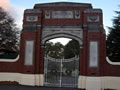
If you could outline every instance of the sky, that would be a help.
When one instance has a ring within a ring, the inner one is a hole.
[[[104,27],[106,31],[107,34],[108,32],[108,31],[107,27],[111,27],[112,25],[112,20],[116,14],[115,13],[114,11],[119,10],[120,10],[120,7],[118,7],[120,4],[120,0],[0,0],[0,7],[2,7],[10,13],[13,17],[14,19],[15,17],[16,22],[21,29],[22,27],[23,13],[25,9],[33,8],[33,6],[37,3],[41,3],[56,2],[64,1],[67,2],[72,2],[87,3],[91,3],[94,9],[95,8],[101,8],[103,11],[103,21]]]

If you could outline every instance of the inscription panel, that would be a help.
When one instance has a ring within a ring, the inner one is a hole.
[[[52,18],[55,19],[73,19],[73,11],[71,10],[53,10],[52,13]]]
[[[25,58],[24,65],[32,65],[33,63],[33,55],[34,45],[34,41],[32,40],[26,40],[25,53]]]
[[[92,67],[98,67],[98,42],[96,41],[90,41],[90,47],[89,58],[90,62],[89,60],[89,66]]]

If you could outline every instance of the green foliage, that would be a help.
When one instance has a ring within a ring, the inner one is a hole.
[[[66,59],[71,58],[77,56],[79,56],[80,48],[79,50],[79,45],[78,41],[74,40],[72,40],[67,43],[69,44],[66,44],[64,51],[64,56]]]
[[[45,49],[46,53],[45,51],[46,55],[52,56],[51,57],[59,59],[57,58],[67,58],[65,59],[71,58],[77,56],[79,56],[79,50],[80,52],[79,48],[79,44],[76,40],[72,40],[70,41],[64,46],[59,42],[55,43],[55,44],[51,42],[47,42],[46,45],[46,51]]]
[[[116,11],[117,16],[115,18],[114,16],[113,22],[113,26],[108,28],[110,29],[108,30],[110,30],[108,35],[107,38],[107,55],[110,59],[111,61],[116,62],[120,62],[120,11]]]
[[[9,15],[6,11],[3,10],[5,9],[0,8],[0,49],[5,49],[17,51],[17,50],[16,46],[17,48],[16,44],[18,43],[18,37],[19,39],[18,34],[19,33],[18,30],[19,32],[18,27],[17,29],[15,22],[14,24],[14,19],[10,16]]]
[[[1,49],[0,52],[0,59],[15,59],[18,55],[18,53],[17,52],[4,49]]]
[[[48,55],[55,58],[63,58],[64,54],[64,46],[60,43],[58,42],[54,44],[52,42],[48,42],[47,44],[46,42],[46,47],[47,45],[45,52],[46,50],[46,55]]]

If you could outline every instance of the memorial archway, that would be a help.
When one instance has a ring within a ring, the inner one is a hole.
[[[19,63],[25,64],[23,66],[24,70],[20,72],[26,73],[35,74],[35,77],[33,76],[34,81],[36,85],[40,86],[44,86],[46,81],[45,80],[44,76],[46,75],[44,71],[45,71],[44,54],[45,43],[46,41],[54,38],[63,37],[74,39],[78,41],[80,46],[80,51],[79,70],[79,78],[77,78],[78,84],[79,85],[71,85],[71,87],[85,88],[91,86],[91,82],[94,85],[101,86],[99,77],[91,77],[94,76],[99,76],[103,75],[103,67],[100,65],[104,65],[105,55],[106,54],[102,52],[106,52],[105,49],[105,33],[103,25],[102,14],[102,10],[93,8],[91,4],[80,3],[62,2],[58,2],[56,3],[36,4],[33,9],[29,9],[25,10],[24,14],[23,31],[22,29],[21,40],[21,60],[23,60]],[[57,62],[58,63],[64,61],[69,61],[67,60],[59,60],[59,61],[53,58],[47,57],[47,61],[49,58],[49,62],[53,63]],[[65,87],[61,85],[63,84],[62,83],[58,83],[60,84],[57,86]],[[57,81],[61,80],[60,82],[62,82],[62,80],[63,79],[56,79]],[[48,70],[49,68],[49,64],[47,64]],[[97,85],[96,82],[100,82]],[[33,85],[33,81],[31,80],[31,81]],[[59,68],[59,64],[57,68]],[[56,72],[56,70],[54,71],[52,72]],[[70,87],[70,83],[68,86]]]
[[[103,25],[103,14],[101,9],[97,9],[92,7],[93,6],[89,3],[85,3],[65,2],[55,2],[51,3],[45,3],[35,4],[34,8],[30,9],[27,9],[24,11],[23,26],[21,34],[20,49],[20,55],[19,59],[12,60],[10,59],[0,60],[0,84],[7,83],[5,84],[10,84],[14,83],[23,85],[40,86],[45,86],[66,87],[77,87],[84,90],[89,90],[87,89],[95,90],[112,89],[116,89],[120,88],[119,81],[120,83],[120,68],[119,63],[115,63],[111,62],[108,60],[106,60],[106,38],[105,31]],[[71,59],[57,59],[49,57],[45,57],[45,58],[44,60],[44,51],[45,42],[50,39],[56,38],[59,37],[64,37],[74,39],[78,41],[80,46],[80,58],[79,60],[75,57]],[[67,68],[70,63],[74,65],[70,66],[79,66],[79,76],[74,74],[73,73],[75,73],[75,69],[72,69],[72,73],[72,75],[70,70],[66,70],[71,68]],[[50,73],[44,69],[50,70],[51,74],[49,79],[47,76],[48,81],[44,77]],[[48,62],[46,67],[44,62],[46,58],[49,63]],[[78,78],[72,77],[75,79],[71,79],[71,75],[77,77]],[[75,80],[79,82],[74,83],[70,83]],[[76,63],[80,65],[78,65],[74,64],[72,63]],[[57,69],[57,74],[55,69],[53,68]],[[54,75],[58,74],[56,77]],[[68,82],[66,82],[62,81],[64,80]],[[55,65],[51,65],[51,63],[53,64]],[[66,63],[63,65],[61,64]],[[50,67],[53,66],[55,67]],[[62,77],[59,76],[61,75]],[[53,80],[52,82],[50,81]]]
[[[57,59],[44,54],[44,85],[46,86],[63,87],[77,87],[78,85],[79,69],[80,57],[78,57],[68,58],[70,59],[61,58]],[[79,49],[82,45],[82,29],[77,27],[70,29],[72,28],[68,28],[71,26],[63,27],[63,26],[58,28],[58,26],[54,26],[54,29],[53,27],[45,28],[45,27],[43,28],[42,37],[42,43],[45,47],[45,42],[51,39],[57,38],[61,37],[68,38],[76,40],[79,44]],[[80,52],[79,51],[79,56],[80,56]]]

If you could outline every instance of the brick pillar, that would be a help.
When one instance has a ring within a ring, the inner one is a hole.
[[[36,44],[36,55],[35,68],[35,73],[38,74],[40,73],[40,46],[41,40],[40,42],[41,38],[41,33],[40,35],[41,31],[41,26],[37,26],[36,40],[37,41]]]
[[[41,47],[40,50],[40,74],[44,74],[44,48]]]

